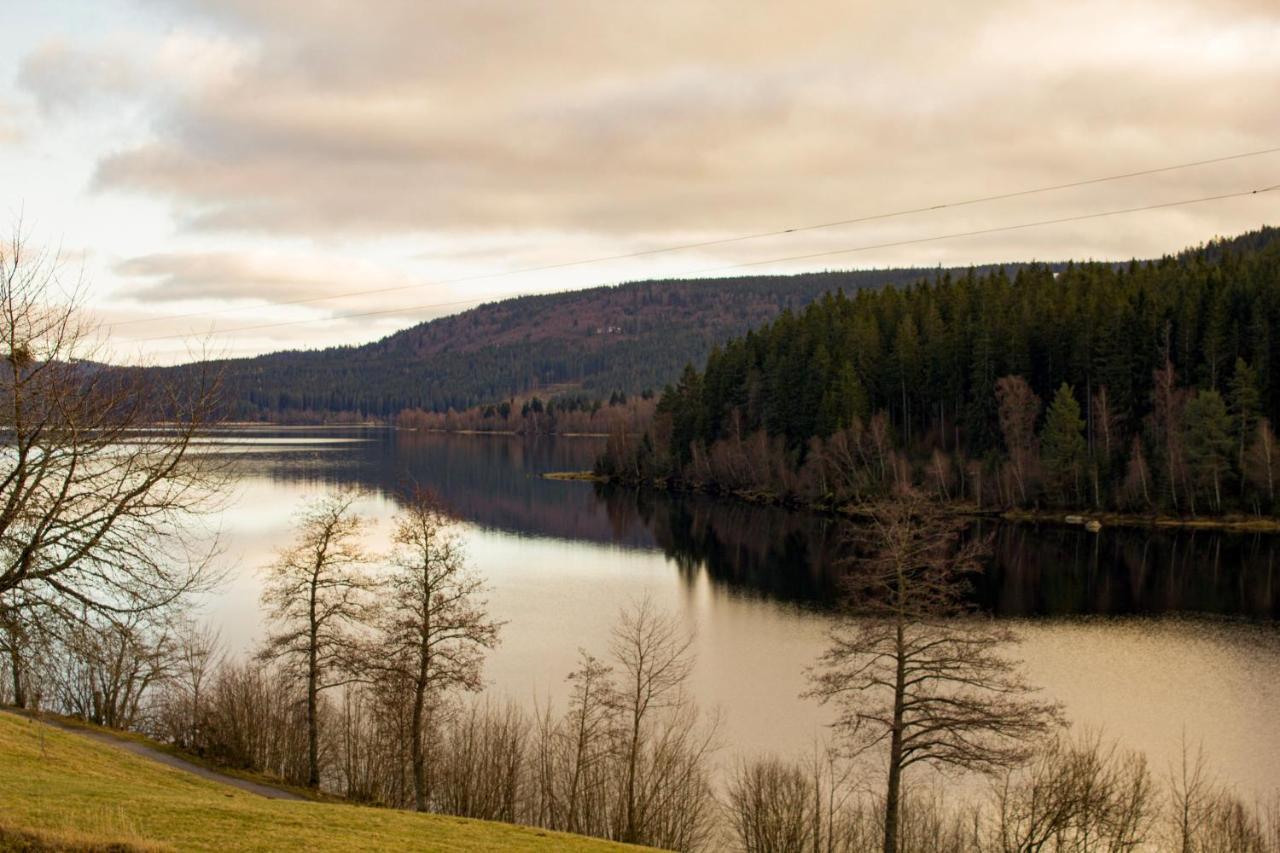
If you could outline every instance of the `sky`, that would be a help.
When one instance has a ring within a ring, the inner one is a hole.
[[[1247,191],[1280,184],[1280,152],[1045,193],[669,252],[651,250],[848,220],[1280,147],[1280,5],[1273,0],[966,0],[952,3],[815,0],[796,2],[525,0],[50,0],[38,4],[0,0],[7,47],[0,55],[0,233],[59,250],[65,279],[87,281],[87,307],[109,333],[113,358],[166,364],[202,353],[231,356],[370,341],[415,323],[497,298],[656,277],[1037,260],[1148,258],[1280,220],[1280,192],[942,240],[930,238]]]

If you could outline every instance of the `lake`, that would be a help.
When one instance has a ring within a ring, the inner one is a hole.
[[[247,428],[215,433],[205,441],[210,450],[235,453],[236,491],[221,514],[227,581],[202,609],[233,650],[247,652],[265,633],[259,603],[261,569],[291,537],[292,514],[308,499],[335,487],[358,485],[369,490],[358,507],[372,522],[370,547],[385,548],[398,489],[410,482],[435,489],[462,518],[469,563],[489,581],[489,610],[507,624],[485,667],[491,694],[524,702],[563,702],[580,647],[604,656],[618,611],[647,595],[696,634],[697,663],[691,685],[702,708],[723,710],[724,762],[746,754],[806,754],[824,733],[828,711],[799,695],[806,687],[804,671],[822,651],[837,595],[843,540],[839,524],[823,516],[703,498],[644,494],[582,482],[545,480],[545,471],[588,469],[601,445],[599,439],[567,437],[529,441],[510,436],[427,434],[371,428]],[[1178,756],[1181,740],[1203,745],[1215,771],[1250,798],[1267,795],[1280,785],[1280,569],[1276,568],[1280,536],[1105,530],[1096,535],[1064,526],[986,525],[995,542],[992,564],[973,593],[981,606],[1016,625],[1027,677],[1063,704],[1073,725],[1097,730],[1147,754],[1156,775],[1163,775]]]

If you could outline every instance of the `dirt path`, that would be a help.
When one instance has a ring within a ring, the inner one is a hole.
[[[307,798],[290,791],[224,774],[141,743],[102,732],[65,724],[55,719],[22,714],[26,718],[124,750],[175,769],[189,773],[208,780],[227,785],[267,798],[308,802]]]

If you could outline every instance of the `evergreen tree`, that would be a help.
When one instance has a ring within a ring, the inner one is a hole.
[[[1243,472],[1246,449],[1254,434],[1261,411],[1261,397],[1259,393],[1256,373],[1243,358],[1237,358],[1229,388],[1229,412],[1234,420],[1237,454],[1236,459],[1237,469]]]
[[[1048,409],[1041,437],[1042,459],[1049,488],[1056,499],[1064,503],[1078,502],[1081,497],[1080,486],[1082,469],[1086,454],[1085,425],[1080,413],[1080,407],[1070,386],[1064,382],[1058,389]]]
[[[868,416],[866,393],[851,363],[847,361],[837,369],[833,382],[827,389],[822,401],[820,418],[819,435],[827,436],[840,429],[846,428],[852,424],[855,418],[864,419]]]
[[[1201,494],[1208,496],[1215,512],[1221,511],[1223,481],[1230,473],[1230,463],[1233,446],[1232,421],[1221,395],[1216,390],[1202,390],[1195,394],[1187,404],[1185,412],[1186,452],[1193,488],[1192,510],[1195,511],[1194,496]]]

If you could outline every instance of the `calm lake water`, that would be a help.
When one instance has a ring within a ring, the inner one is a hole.
[[[491,695],[562,703],[579,648],[606,655],[610,631],[620,609],[647,594],[696,633],[697,664],[692,685],[703,708],[723,710],[724,760],[755,753],[805,754],[824,733],[827,710],[799,696],[806,686],[804,671],[823,649],[836,595],[841,536],[836,523],[823,517],[705,499],[673,498],[540,478],[543,471],[588,469],[601,444],[593,438],[566,438],[529,442],[512,437],[423,434],[377,429],[276,429],[228,431],[209,438],[211,447],[239,454],[237,492],[221,516],[228,580],[204,610],[233,649],[247,651],[263,636],[259,571],[290,538],[292,515],[306,499],[345,484],[368,488],[359,510],[373,521],[370,546],[385,547],[398,488],[410,481],[436,489],[463,518],[470,563],[488,579],[490,611],[507,623],[486,667]],[[1252,535],[1174,534],[1105,530],[1098,536],[1067,528],[996,525],[993,563],[975,594],[984,608],[1016,622],[1027,677],[1064,704],[1074,726],[1094,728],[1146,753],[1161,776],[1178,755],[1180,740],[1202,744],[1216,771],[1248,797],[1268,795],[1280,785],[1280,537]]]

